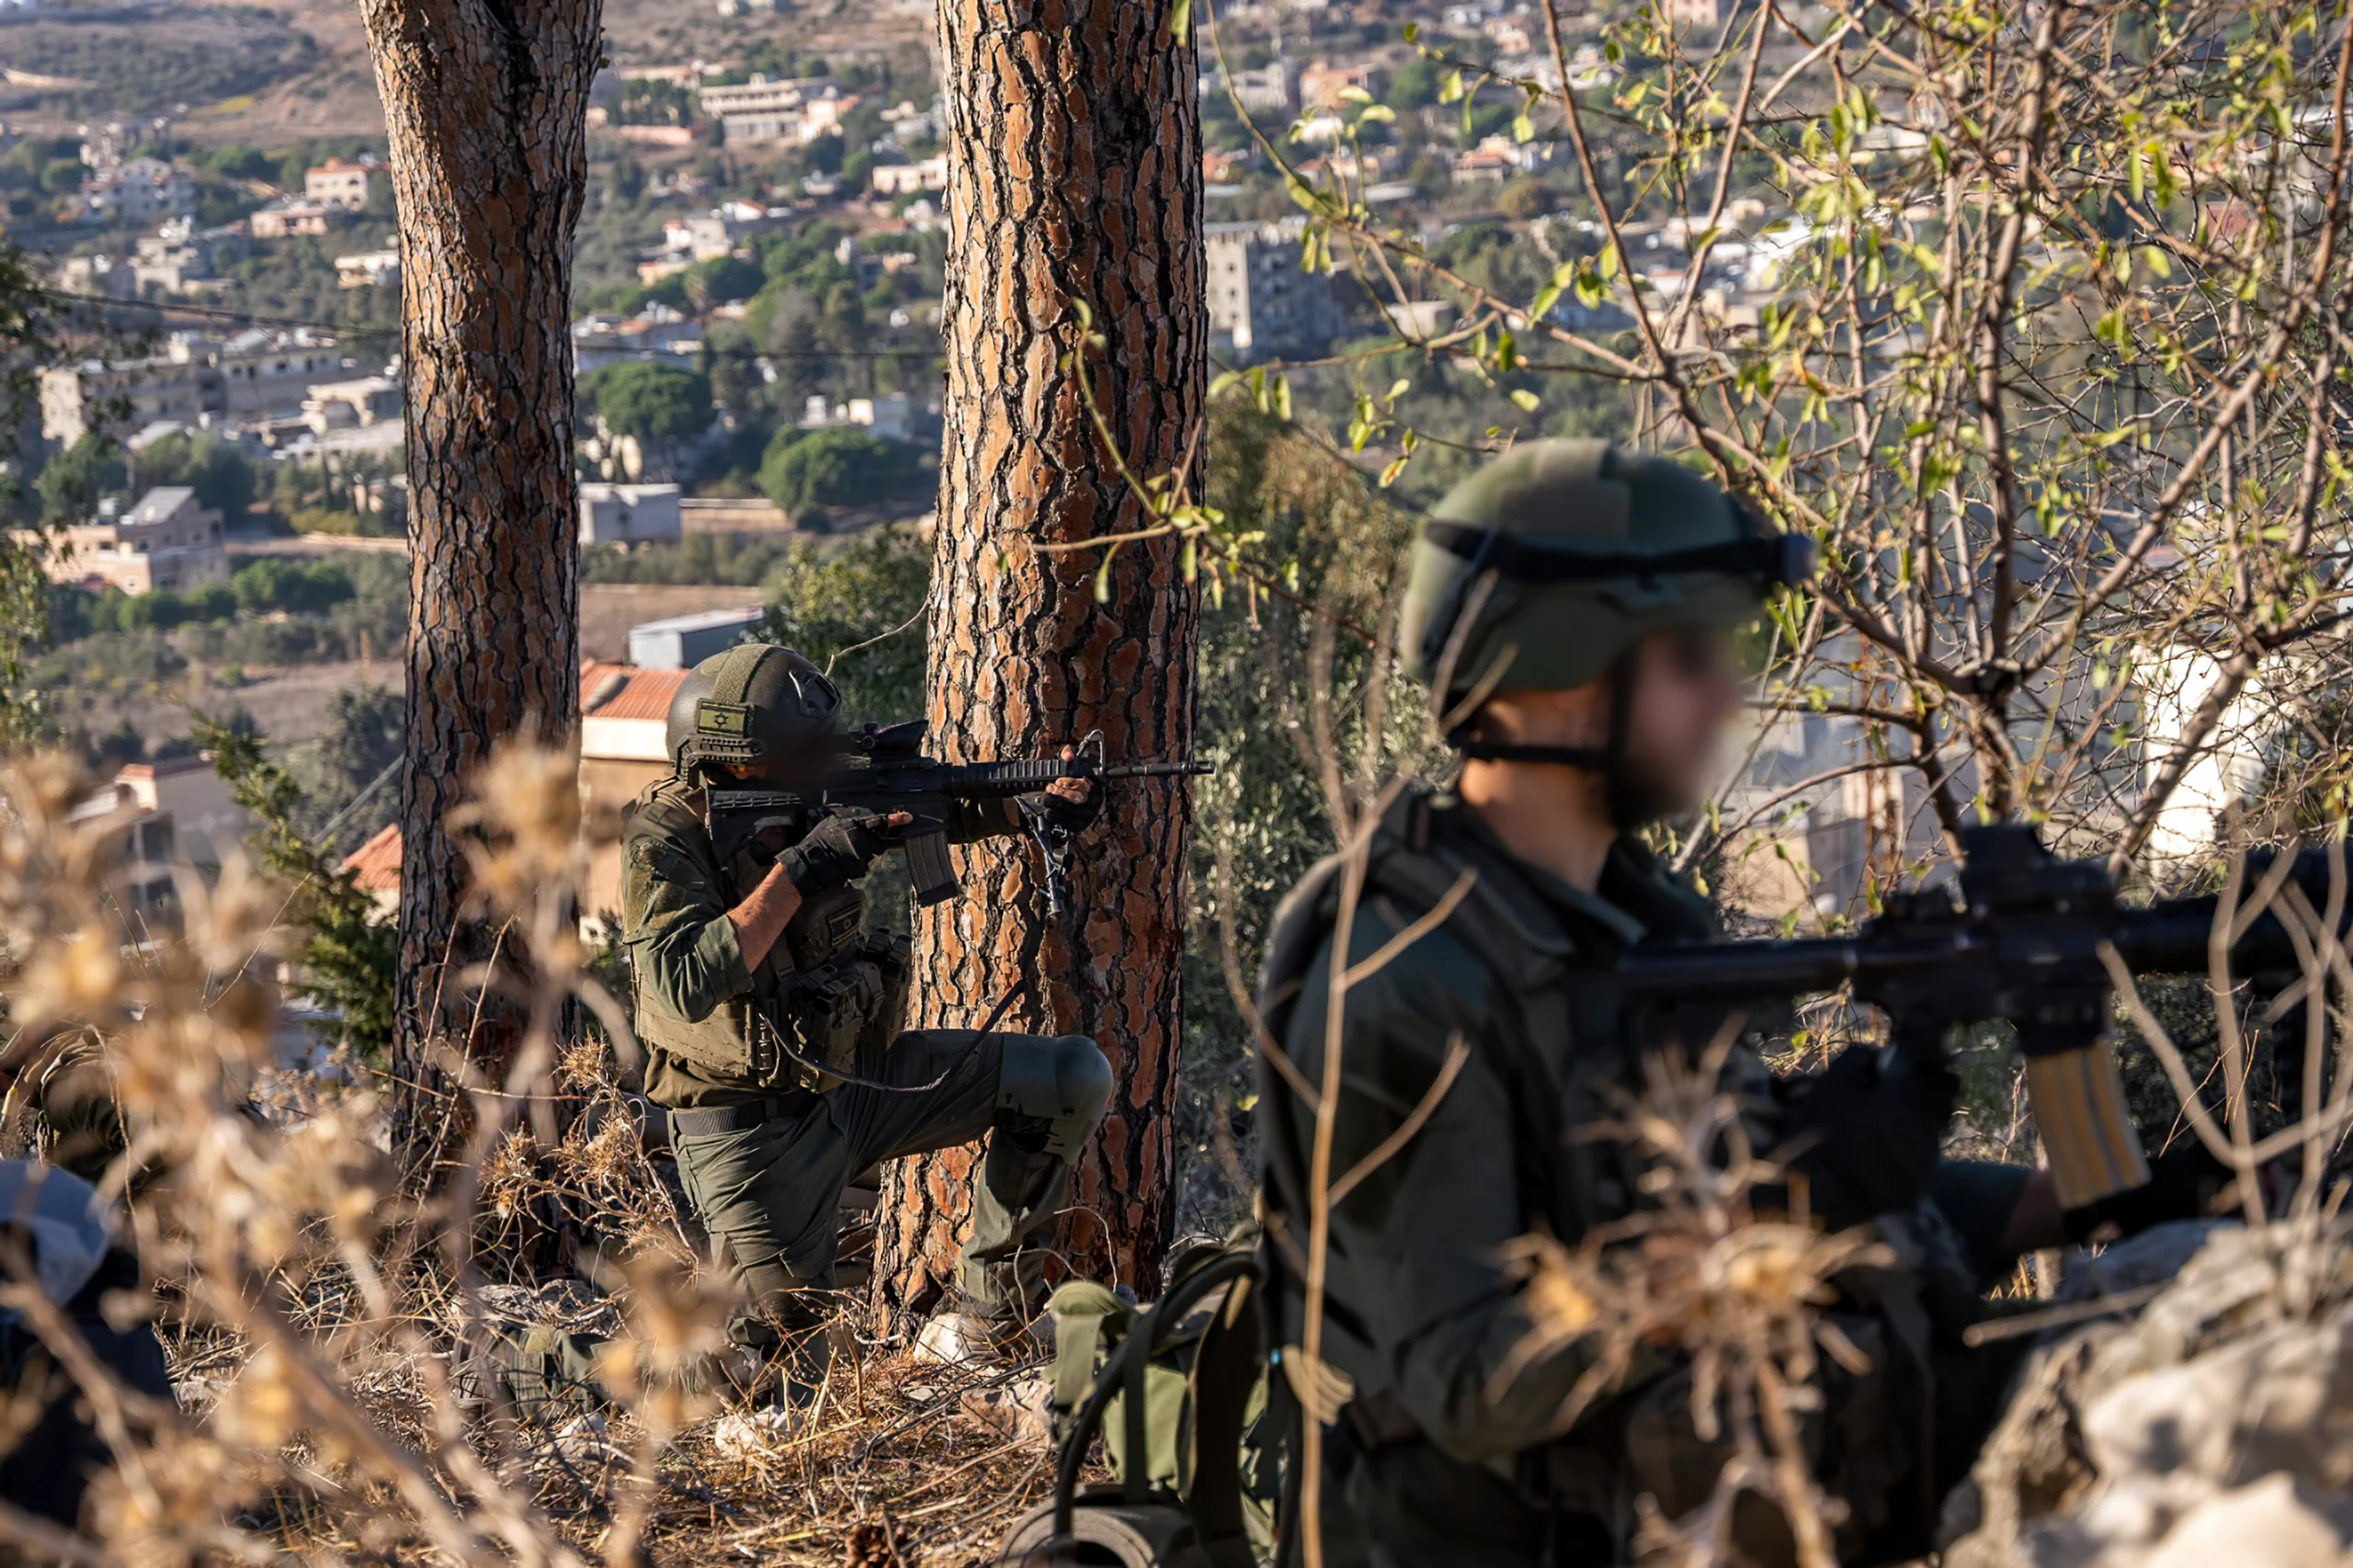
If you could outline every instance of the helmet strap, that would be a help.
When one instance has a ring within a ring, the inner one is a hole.
[[[1466,759],[1565,766],[1597,773],[1603,778],[1606,810],[1613,824],[1622,833],[1642,826],[1656,814],[1626,764],[1637,667],[1635,651],[1630,649],[1610,665],[1608,728],[1605,744],[1597,747],[1540,743],[1500,742],[1477,737],[1466,726],[1447,736],[1448,744]]]

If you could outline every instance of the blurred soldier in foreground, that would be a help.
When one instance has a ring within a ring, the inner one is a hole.
[[[107,1293],[142,1288],[136,1258],[113,1244],[111,1215],[89,1182],[58,1167],[23,1160],[0,1160],[0,1280],[28,1268],[26,1280],[54,1306],[97,1362],[126,1390],[169,1406],[175,1399],[161,1345],[151,1324],[142,1320],[119,1330],[108,1323],[100,1306]],[[0,1500],[67,1528],[75,1527],[92,1473],[112,1462],[112,1452],[91,1421],[87,1399],[26,1311],[0,1309],[0,1390],[7,1397],[9,1430],[0,1450]]]
[[[1301,1366],[1302,1283],[1281,1278],[1285,1369],[1346,1399],[1327,1431],[1326,1515],[1347,1515],[1380,1563],[1596,1564],[1628,1562],[1643,1496],[1671,1520],[1706,1502],[1727,1450],[1693,1431],[1690,1375],[1669,1346],[1647,1347],[1605,1396],[1573,1415],[1569,1398],[1597,1354],[1589,1336],[1519,1359],[1541,1317],[1506,1258],[1514,1240],[1541,1229],[1571,1245],[1648,1204],[1634,1152],[1598,1131],[1642,1088],[1642,1068],[1623,1048],[1610,966],[1628,943],[1714,937],[1711,908],[1645,852],[1632,830],[1698,804],[1743,695],[1733,634],[1811,566],[1803,540],[1771,534],[1724,494],[1671,463],[1593,441],[1520,446],[1464,483],[1434,511],[1414,547],[1400,646],[1454,722],[1449,739],[1465,758],[1455,790],[1406,789],[1374,841],[1346,960],[1361,965],[1473,872],[1461,904],[1347,994],[1332,1172],[1345,1172],[1401,1131],[1459,1039],[1469,1057],[1426,1123],[1332,1212],[1322,1369]],[[1816,1076],[1775,1082],[1748,1050],[1734,1049],[1723,1071],[1757,1147],[1804,1177],[1813,1216],[1834,1229],[1875,1221],[1900,1266],[1842,1277],[1834,1320],[1869,1360],[1859,1374],[1823,1361],[1823,1408],[1804,1427],[1815,1478],[1848,1507],[1838,1535],[1842,1562],[1893,1561],[1925,1551],[1939,1498],[1965,1470],[1995,1414],[2006,1366],[1966,1363],[1960,1336],[1982,1292],[2021,1256],[2101,1219],[2138,1227],[2196,1207],[2195,1182],[2132,1191],[2099,1215],[2062,1215],[2047,1181],[2029,1169],[1938,1159],[1957,1086],[1949,1072],[1882,1072],[1883,1051],[1854,1048]],[[1277,915],[1261,1007],[1306,1084],[1323,1078],[1340,867],[1315,871]],[[1261,1099],[1270,1225],[1305,1238],[1313,1109],[1269,1073]],[[1762,1506],[1735,1511],[1737,1546],[1756,1562],[1794,1561],[1786,1524]]]
[[[739,1343],[763,1352],[808,1342],[825,1315],[818,1292],[833,1286],[838,1202],[847,1181],[880,1161],[967,1143],[990,1131],[959,1282],[964,1308],[1010,1332],[1043,1307],[1040,1248],[1067,1189],[1068,1164],[1102,1119],[1112,1085],[1108,1062],[1092,1040],[961,1030],[899,1031],[907,989],[907,943],[867,929],[859,881],[906,824],[904,815],[808,813],[752,836],[722,865],[706,824],[705,787],[756,779],[779,791],[840,766],[839,697],[822,671],[782,647],[745,644],[702,663],[682,685],[670,708],[667,739],[676,771],[639,796],[625,832],[622,934],[633,964],[636,1028],[648,1051],[647,1096],[666,1109],[682,1184],[702,1223],[736,1269],[754,1303],[734,1331]],[[1036,798],[966,804],[948,836],[961,843],[1018,831],[1026,810],[1083,826],[1097,807],[1086,780],[1059,780]],[[796,1359],[804,1379],[824,1358],[813,1345]]]

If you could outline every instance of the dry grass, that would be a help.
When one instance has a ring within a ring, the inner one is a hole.
[[[447,1107],[455,1160],[438,1190],[406,1180],[390,1154],[381,1081],[334,1084],[278,1070],[271,1056],[286,892],[237,865],[184,889],[186,937],[140,948],[124,942],[105,892],[111,824],[68,822],[82,782],[61,758],[30,758],[0,769],[0,936],[16,973],[8,995],[18,1043],[100,1036],[130,1142],[104,1180],[157,1288],[152,1298],[111,1304],[155,1318],[180,1395],[178,1409],[136,1399],[75,1348],[72,1326],[21,1282],[5,1289],[82,1381],[116,1460],[85,1510],[85,1538],[39,1543],[47,1556],[143,1566],[211,1562],[858,1562],[960,1564],[990,1561],[1006,1523],[1051,1483],[1043,1447],[1012,1442],[961,1407],[968,1389],[1018,1373],[920,1365],[900,1349],[844,1358],[803,1420],[786,1431],[751,1426],[712,1372],[734,1296],[725,1275],[701,1266],[660,1173],[642,1151],[614,1085],[617,1053],[634,1051],[622,1013],[587,974],[566,901],[586,853],[569,759],[518,749],[494,759],[478,807],[452,821],[468,843],[481,911],[504,929],[502,969],[468,977],[531,1004],[504,1074],[449,1061],[462,1096]],[[596,1358],[609,1400],[528,1418],[461,1372],[519,1308],[611,1335]],[[602,1040],[563,1040],[555,1024],[570,1002],[598,1021]],[[31,1548],[30,1526],[0,1515],[0,1537]]]

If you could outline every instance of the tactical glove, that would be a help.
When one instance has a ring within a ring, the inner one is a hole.
[[[1925,1196],[1958,1095],[1958,1080],[1936,1051],[1849,1047],[1803,1089],[1782,1119],[1783,1138],[1776,1157],[1791,1175],[1805,1177],[1809,1210],[1832,1229],[1843,1229],[1913,1207]]]
[[[835,889],[864,876],[874,858],[900,841],[902,835],[884,816],[870,812],[852,811],[827,817],[798,843],[781,852],[776,860],[800,892],[812,894]]]
[[[1040,817],[1067,835],[1074,836],[1089,826],[1100,816],[1105,802],[1105,792],[1098,784],[1090,788],[1085,801],[1074,801],[1049,791],[1038,791],[1019,798],[1019,804],[1025,814],[1032,818]]]
[[[2069,1240],[2080,1246],[2104,1226],[2114,1226],[2121,1239],[2170,1221],[2204,1217],[2234,1179],[2232,1168],[2216,1159],[2198,1138],[2182,1139],[2154,1160],[2150,1182],[2063,1212],[2063,1222]]]

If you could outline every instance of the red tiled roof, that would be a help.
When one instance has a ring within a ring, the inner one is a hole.
[[[671,699],[688,672],[684,670],[643,669],[622,664],[587,662],[581,666],[579,689],[583,716],[602,719],[666,719]]]
[[[385,826],[342,862],[342,869],[351,873],[358,887],[369,891],[397,891],[400,885],[402,839],[399,824],[392,824]]]

